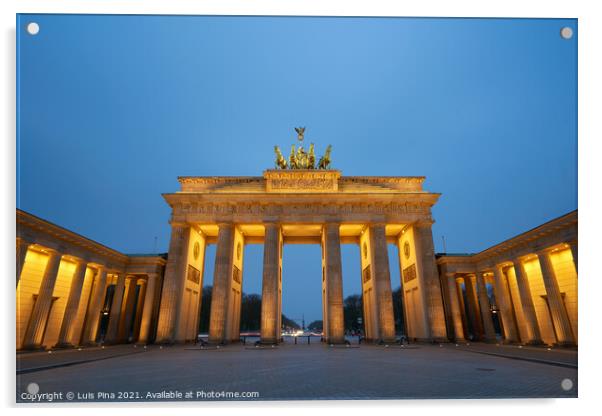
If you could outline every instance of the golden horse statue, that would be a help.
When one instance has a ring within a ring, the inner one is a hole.
[[[299,169],[299,166],[298,161],[296,155],[295,146],[293,143],[289,157],[289,165],[290,169]]]
[[[314,144],[312,143],[311,143],[309,148],[308,157],[308,164],[307,168],[310,169],[315,169],[315,164],[316,160],[314,148]]]
[[[332,148],[333,147],[329,144],[324,155],[320,159],[318,165],[318,169],[328,169],[330,168],[331,160],[330,156]]]
[[[276,162],[276,167],[280,169],[286,169],[287,167],[287,162],[283,155],[282,154],[280,149],[279,146],[275,146],[274,148],[276,155],[276,159],[275,164]]]

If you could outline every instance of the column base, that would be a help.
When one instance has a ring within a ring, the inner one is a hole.
[[[19,352],[33,352],[46,351],[47,349],[45,346],[41,345],[35,345],[31,344],[33,345],[28,345],[22,346],[19,350]]]
[[[554,347],[563,348],[577,348],[577,344],[571,341],[567,341],[563,342],[558,342],[553,344]]]
[[[541,340],[532,340],[523,344],[523,345],[528,346],[542,346],[547,345]]]
[[[67,342],[63,343],[59,343],[53,346],[52,348],[55,349],[73,349],[77,347],[71,343]]]

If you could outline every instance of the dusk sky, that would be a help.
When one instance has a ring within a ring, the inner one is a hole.
[[[345,175],[426,176],[425,189],[443,194],[433,210],[435,250],[443,251],[442,235],[448,252],[477,252],[577,208],[577,21],[569,19],[463,19],[45,15],[19,15],[17,25],[18,82],[17,207],[125,253],[167,252],[170,234],[169,207],[160,194],[178,191],[177,176],[259,176],[274,163],[273,145],[288,149],[296,141],[295,126],[306,126],[306,141],[315,143],[318,155],[331,143],[333,166]],[[319,246],[286,245],[284,251],[283,282],[283,313],[292,318],[321,319],[321,271]],[[262,245],[248,245],[245,254],[243,289],[246,293],[261,293]],[[359,249],[353,245],[343,245],[344,296],[360,292]],[[208,247],[204,284],[212,284],[215,247]],[[392,288],[400,286],[397,253],[390,249]],[[41,25],[38,35],[28,35],[24,27],[33,20]],[[559,31],[567,25],[574,30],[572,39],[562,39]]]

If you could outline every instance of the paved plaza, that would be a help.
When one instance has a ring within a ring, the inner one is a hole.
[[[439,398],[520,398],[577,397],[577,353],[573,350],[553,350],[485,344],[415,344],[403,347],[397,346],[353,345],[349,347],[331,347],[318,343],[293,345],[288,343],[275,348],[256,348],[249,344],[202,350],[198,346],[148,347],[126,345],[104,348],[19,354],[17,358],[17,402],[47,401],[49,397],[54,401],[238,400],[384,399]]]

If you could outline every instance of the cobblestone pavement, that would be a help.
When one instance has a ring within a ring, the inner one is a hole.
[[[128,350],[134,351],[133,346],[119,346],[88,352],[87,362],[43,370],[57,362],[68,363],[68,355],[76,356],[84,351],[53,353],[19,354],[17,368],[27,368],[28,372],[17,374],[17,402],[32,402],[27,393],[54,393],[53,401],[109,401],[233,399],[232,395],[253,392],[254,397],[247,397],[242,400],[349,399],[473,398],[514,398],[577,397],[577,368],[553,365],[472,352],[453,345],[413,345],[402,348],[367,345],[331,348],[325,345],[286,345],[275,348],[255,348],[251,346],[236,345],[215,349],[200,349],[194,346],[150,347],[140,353],[126,354]],[[476,350],[479,346],[484,352],[497,346],[470,344]],[[550,352],[541,349],[527,353],[534,356],[541,356]],[[108,358],[106,351],[114,351],[114,358]],[[567,357],[571,356],[570,352],[559,351]],[[95,356],[102,359],[90,362]],[[227,392],[227,397],[221,397],[222,392]],[[99,397],[99,392],[109,394]]]

